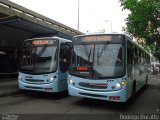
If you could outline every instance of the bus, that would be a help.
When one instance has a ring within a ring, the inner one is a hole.
[[[55,36],[53,37],[48,37],[36,38],[25,40],[21,49],[21,54],[19,58],[20,63],[19,74],[18,78],[19,88],[23,90],[32,90],[46,92],[57,92],[66,91],[67,89],[67,71],[70,63],[69,63],[71,56],[70,58],[71,52],[70,48],[71,44],[71,42],[72,41]]]
[[[72,42],[73,46],[72,50],[71,61],[69,70],[68,85],[68,91],[69,95],[74,96],[90,98],[104,100],[109,101],[122,102],[126,102],[130,98],[134,98],[137,91],[144,86],[147,86],[149,76],[150,60],[150,55],[140,46],[133,42],[131,38],[124,34],[91,34],[89,35],[85,35],[75,36]]]

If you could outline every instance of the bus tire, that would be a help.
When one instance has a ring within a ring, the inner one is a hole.
[[[148,74],[146,77],[146,82],[144,88],[146,89],[148,86]]]
[[[136,82],[134,80],[132,87],[131,97],[131,101],[134,101],[136,94]]]

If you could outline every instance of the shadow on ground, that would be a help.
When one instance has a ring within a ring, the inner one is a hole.
[[[67,91],[56,93],[50,93],[44,92],[30,91],[31,92],[25,95],[36,99],[46,99],[50,100],[48,99],[53,100],[57,100],[62,99],[68,97],[69,97],[69,96]]]
[[[144,92],[147,92],[145,88],[143,88],[138,92],[137,91],[136,96],[134,100],[129,100],[126,102],[112,102],[100,100],[85,98],[83,98],[79,100],[74,103],[75,104],[78,106],[82,106],[87,108],[96,109],[107,110],[111,111],[109,110],[114,111],[119,113],[123,113],[121,112],[126,113],[124,112],[128,113],[128,111],[129,111],[131,107],[135,105],[136,101],[138,101],[138,100]],[[150,87],[149,85],[148,87]]]

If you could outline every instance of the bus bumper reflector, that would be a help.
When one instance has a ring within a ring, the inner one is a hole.
[[[51,88],[44,88],[44,91],[49,92],[54,90]]]
[[[109,96],[109,100],[120,100],[120,96]]]

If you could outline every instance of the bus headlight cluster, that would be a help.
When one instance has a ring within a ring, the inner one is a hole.
[[[21,81],[22,81],[22,77],[20,76],[18,76],[18,80]]]
[[[69,84],[73,84],[73,80],[71,79],[68,80]]]
[[[72,79],[68,79],[68,84],[73,85],[75,84]]]
[[[57,80],[56,78],[58,77],[52,77],[47,81],[51,83],[54,82],[58,81]]]

